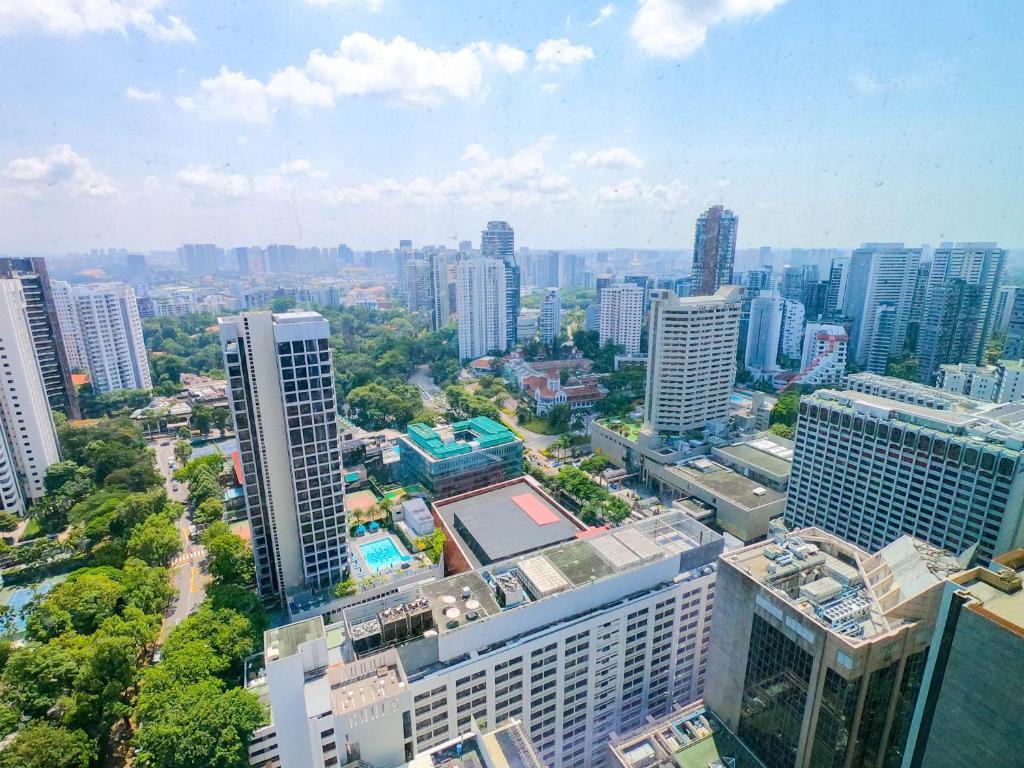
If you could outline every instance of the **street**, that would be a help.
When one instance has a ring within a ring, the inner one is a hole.
[[[160,643],[164,641],[168,632],[205,599],[205,585],[209,578],[205,571],[205,548],[190,541],[188,530],[191,523],[184,511],[176,524],[182,539],[182,550],[171,565],[171,581],[177,592],[161,630]],[[188,500],[187,486],[174,482],[169,462],[173,459],[174,438],[160,437],[150,443],[156,454],[157,466],[165,481],[165,487],[169,499],[186,504]]]
[[[431,376],[429,366],[425,364],[417,367],[407,379],[408,384],[419,388],[424,408],[443,411],[447,406],[444,395]]]

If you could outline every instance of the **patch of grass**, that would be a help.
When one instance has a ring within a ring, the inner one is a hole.
[[[37,538],[43,534],[37,519],[33,517],[29,519],[21,539],[23,541]]]
[[[563,432],[553,428],[549,422],[545,419],[540,419],[533,416],[530,420],[520,426],[527,430],[538,434],[549,435],[556,435],[563,434]]]

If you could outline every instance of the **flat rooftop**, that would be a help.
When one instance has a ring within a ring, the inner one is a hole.
[[[281,658],[296,654],[300,645],[316,639],[325,637],[324,625],[322,619],[317,617],[268,630],[264,634],[264,644],[267,649],[276,647]]]
[[[916,621],[915,611],[923,609],[914,599],[930,589],[939,588],[946,579],[962,570],[961,562],[948,552],[908,536],[901,537],[873,555],[833,535],[812,527],[786,532],[776,532],[765,541],[723,554],[722,560],[766,588],[766,594],[784,602],[836,635],[843,635],[852,645],[888,634]]]
[[[786,445],[781,442],[764,437],[759,437],[755,439],[715,449],[722,454],[740,463],[749,465],[759,469],[772,476],[785,477],[789,475],[792,467],[793,451],[792,444]]]
[[[506,559],[574,538],[581,528],[569,518],[568,513],[525,478],[519,478],[515,481],[497,485],[478,493],[463,495],[435,503],[435,507],[444,522],[457,538],[460,546],[475,567]]]
[[[1024,580],[1024,549],[1017,549],[994,559],[992,569],[980,567],[967,571],[953,578],[970,597],[967,607],[993,619],[1003,626],[1019,635],[1024,636],[1024,590],[1021,585]]]
[[[731,502],[743,509],[752,510],[776,502],[784,498],[785,494],[775,491],[756,482],[735,471],[706,458],[691,459],[685,464],[669,466],[665,468],[667,472],[678,475],[697,485],[702,486],[714,494]]]
[[[616,763],[624,768],[646,768],[655,765],[683,768],[708,768],[712,766],[730,766],[734,768],[764,768],[763,763],[700,701],[682,710],[612,742],[612,751]]]
[[[487,417],[475,417],[460,422],[434,427],[421,423],[409,424],[405,437],[410,443],[433,460],[442,460],[519,440],[514,433],[503,425]]]

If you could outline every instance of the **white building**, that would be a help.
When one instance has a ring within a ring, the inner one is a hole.
[[[302,311],[274,314],[264,311],[220,319],[220,333],[228,384],[229,402],[239,443],[247,512],[250,522],[258,588],[261,596],[286,598],[286,592],[306,588],[326,589],[348,574],[348,531],[337,419],[337,408],[328,322],[317,312]]]
[[[41,498],[45,493],[43,482],[47,468],[60,459],[56,432],[32,338],[26,301],[20,279],[2,279],[0,285],[0,424],[0,509],[17,514],[24,514],[26,501]]]
[[[121,283],[108,283],[75,287],[74,293],[92,386],[99,393],[125,389],[152,389],[152,381],[135,294],[131,287]]]
[[[999,387],[997,397],[997,402],[1014,402],[1024,399],[1024,360],[1000,360],[999,365],[1001,372]]]
[[[54,280],[50,282],[58,322],[69,366],[72,370],[83,371],[88,371],[88,359],[81,330],[73,288],[68,282]]]
[[[432,278],[430,265],[426,259],[420,258],[405,260],[403,267],[404,283],[404,293],[406,308],[411,312],[433,313],[432,283]]]
[[[195,295],[191,290],[181,289],[150,296],[155,316],[160,317],[179,317],[196,313],[200,310]]]
[[[639,355],[643,320],[645,291],[642,287],[632,283],[608,285],[601,290],[599,311],[597,317],[599,325],[599,342],[602,347],[609,342],[625,348],[625,353],[629,355]]]
[[[438,331],[447,324],[451,313],[449,301],[449,264],[447,255],[442,252],[436,252],[428,255],[428,260],[430,275],[430,318],[431,330]]]
[[[851,260],[845,303],[845,314],[853,319],[850,341],[852,359],[869,372],[884,373],[889,357],[900,353],[904,345],[921,255],[921,248],[907,248],[901,243],[867,243],[854,251]]]
[[[548,288],[541,304],[539,320],[539,338],[541,343],[549,344],[559,337],[561,326],[561,312],[560,293],[558,288]]]
[[[467,732],[473,721],[495,725],[519,719],[546,766],[588,768],[605,763],[608,735],[625,732],[701,696],[710,628],[717,557],[723,550],[722,538],[681,512],[668,512],[653,519],[552,546],[346,609],[342,622],[325,629],[321,617],[266,632],[264,657],[272,723],[255,732],[250,748],[251,765],[312,768],[346,764],[353,755],[372,765],[398,765],[401,756],[424,751]]]
[[[730,399],[735,379],[742,287],[724,285],[712,296],[678,297],[666,290],[653,291],[650,318],[648,364],[645,405],[645,421],[654,431],[678,433],[724,423],[729,419]]]
[[[757,376],[780,370],[777,361],[779,344],[782,337],[783,301],[776,291],[763,291],[751,300],[744,363],[748,371]]]
[[[963,395],[990,402],[995,401],[999,390],[1000,370],[997,366],[991,365],[980,366],[967,363],[945,364],[939,366],[938,380],[936,386],[941,389]]]
[[[526,343],[533,340],[537,336],[540,314],[540,309],[522,309],[519,314],[517,322],[517,332],[519,341]]]
[[[507,347],[507,323],[506,300],[508,292],[506,281],[504,260],[496,258],[475,258],[459,262],[456,269],[456,296],[458,319],[460,359],[467,360],[483,356],[494,350],[504,351]]]
[[[847,362],[848,337],[845,328],[840,325],[815,323],[809,323],[806,328],[804,339],[800,371],[793,383],[815,386],[836,385],[841,383],[845,374]]]
[[[803,304],[797,300],[785,299],[782,305],[782,325],[780,343],[780,353],[791,360],[798,360],[801,356],[801,346],[804,330],[804,317],[805,313]]]

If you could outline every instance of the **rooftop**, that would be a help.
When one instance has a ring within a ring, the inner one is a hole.
[[[470,419],[434,428],[422,423],[410,424],[406,434],[408,441],[437,461],[506,443],[517,440],[514,434],[505,426],[487,417],[475,417]]]
[[[792,442],[774,435],[762,435],[755,439],[737,443],[716,449],[718,453],[722,454],[740,463],[747,464],[762,470],[771,475],[782,477],[789,475],[792,467],[793,451]]]
[[[755,509],[778,501],[784,498],[785,494],[763,486],[739,473],[701,456],[676,465],[666,467],[666,471],[676,474],[695,484],[706,488],[717,496],[726,499],[742,509]]]
[[[663,719],[646,725],[642,729],[611,741],[611,748],[615,763],[625,768],[647,768],[651,766],[675,766],[679,768],[708,768],[714,766],[729,766],[733,768],[763,768],[763,763],[699,701]]]
[[[488,488],[437,502],[435,507],[445,524],[459,540],[460,546],[474,566],[487,564],[572,539],[583,527],[549,497],[531,480],[523,477]]]
[[[298,652],[299,646],[316,639],[325,637],[323,620],[318,617],[313,619],[297,622],[268,630],[264,634],[264,644],[269,654],[275,648],[279,657],[285,657],[293,655]]]
[[[970,597],[967,608],[986,616],[1018,635],[1024,636],[1024,590],[1021,585],[1024,578],[1024,549],[1019,548],[994,559],[992,569],[981,567],[970,569],[952,579],[962,587],[960,593]]]
[[[475,730],[419,754],[403,768],[545,768],[526,732],[518,721],[513,721],[482,735]]]
[[[768,540],[724,554],[721,559],[768,589],[772,597],[779,599],[836,635],[843,635],[854,645],[892,632],[916,620],[917,611],[929,612],[927,606],[916,606],[916,599],[932,588],[940,588],[945,580],[962,569],[961,561],[943,550],[905,535],[872,555],[838,537],[812,527],[788,532],[777,528]]]

